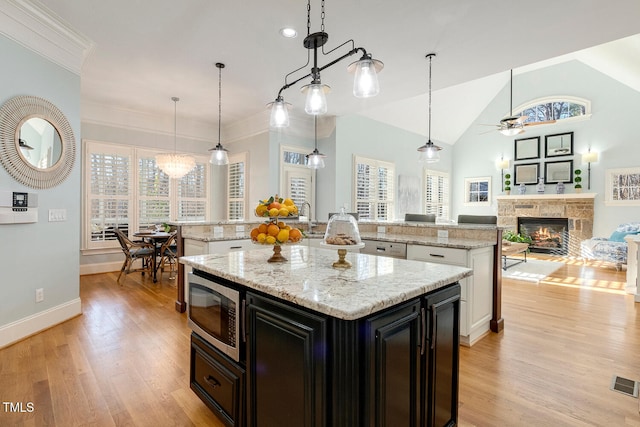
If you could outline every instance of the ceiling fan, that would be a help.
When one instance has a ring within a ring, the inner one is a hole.
[[[510,115],[500,120],[499,124],[495,125],[484,125],[487,126],[496,126],[499,132],[506,136],[512,136],[523,133],[525,127],[555,123],[555,120],[551,120],[536,122],[525,122],[528,118],[528,116],[514,116],[512,104],[513,96],[513,71],[511,68],[510,73]]]

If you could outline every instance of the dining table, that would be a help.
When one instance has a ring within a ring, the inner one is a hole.
[[[134,233],[134,237],[140,238],[144,241],[153,245],[155,253],[152,259],[153,283],[157,282],[158,257],[162,255],[160,253],[160,249],[162,245],[165,241],[171,237],[172,233],[161,231],[146,230],[142,230]]]

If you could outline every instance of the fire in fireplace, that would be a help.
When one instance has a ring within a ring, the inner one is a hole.
[[[568,231],[568,218],[526,217],[518,217],[518,232],[523,235],[531,236],[532,242],[529,247],[532,252],[566,255],[568,251],[569,234]]]

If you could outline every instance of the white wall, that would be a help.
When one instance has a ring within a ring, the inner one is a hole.
[[[495,199],[490,207],[469,207],[463,205],[464,191],[464,181],[465,177],[493,176],[493,195],[501,194],[500,172],[495,169],[494,161],[504,154],[505,158],[514,159],[514,141],[518,138],[540,136],[542,153],[544,149],[544,136],[557,133],[574,132],[574,169],[578,166],[583,172],[583,192],[597,193],[595,204],[594,235],[608,237],[619,223],[631,221],[640,221],[640,206],[626,207],[604,206],[605,174],[607,169],[627,167],[640,167],[640,156],[636,154],[638,149],[637,140],[638,105],[640,105],[640,93],[578,61],[573,61],[514,76],[513,89],[513,100],[514,110],[517,105],[545,96],[564,95],[589,99],[592,103],[592,117],[588,120],[533,127],[517,137],[506,137],[497,132],[484,133],[488,128],[478,124],[483,123],[495,123],[509,111],[509,85],[505,87],[487,107],[454,146],[453,211],[457,213],[474,214],[495,214],[497,210]],[[589,149],[599,152],[599,161],[591,166],[591,190],[587,190],[587,165],[581,165],[581,154]],[[546,185],[546,193],[555,192],[554,185]],[[573,185],[567,185],[566,193],[574,193]],[[539,160],[543,176],[544,157]],[[527,193],[535,192],[534,186],[528,186]],[[571,159],[563,157],[549,160]],[[513,163],[510,171],[513,176]]]
[[[50,189],[33,189],[16,182],[4,169],[0,167],[0,190],[38,193],[38,222],[29,224],[0,224],[0,264],[2,268],[2,278],[0,282],[0,347],[69,317],[80,313],[79,286],[79,228],[81,207],[80,190],[80,76],[45,59],[4,36],[0,35],[0,50],[4,59],[0,68],[0,104],[16,96],[27,95],[41,97],[56,105],[66,117],[74,132],[78,149],[75,165],[67,179],[58,186]],[[48,209],[66,209],[68,219],[63,222],[48,222]],[[44,288],[44,302],[35,303],[36,288]]]

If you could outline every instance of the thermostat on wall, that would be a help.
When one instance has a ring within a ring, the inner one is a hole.
[[[35,193],[4,191],[0,191],[0,224],[25,223],[34,223],[38,221],[37,212],[37,194]]]

